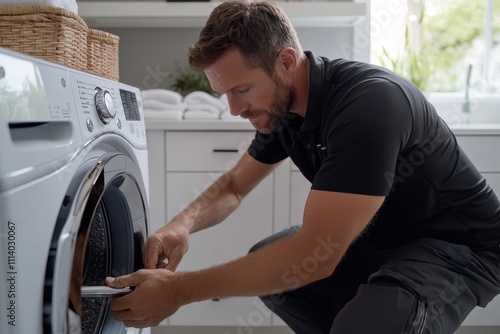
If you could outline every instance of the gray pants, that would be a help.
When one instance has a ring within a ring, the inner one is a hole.
[[[500,252],[486,251],[474,252],[464,245],[453,244],[437,239],[423,238],[395,248],[383,249],[374,245],[368,238],[361,236],[349,249],[341,262],[331,276],[289,292],[261,297],[265,304],[286,323],[295,333],[304,334],[365,334],[449,334],[454,333],[472,309],[477,305],[485,307],[500,291]],[[299,227],[292,227],[262,240],[253,247],[250,252],[295,233]]]

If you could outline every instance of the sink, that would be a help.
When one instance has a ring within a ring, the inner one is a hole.
[[[427,95],[428,100],[433,104],[441,118],[452,127],[460,125],[459,127],[488,127],[488,124],[500,125],[500,95],[475,95],[470,98],[470,113],[463,113],[463,106],[465,102],[464,96],[460,94],[435,93]]]

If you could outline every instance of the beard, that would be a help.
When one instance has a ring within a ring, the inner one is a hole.
[[[254,109],[243,112],[240,116],[243,118],[251,118],[261,116],[267,116],[265,120],[260,123],[252,123],[257,131],[264,134],[269,134],[271,133],[280,127],[287,112],[293,107],[296,102],[296,90],[289,85],[286,85],[278,76],[274,75],[272,80],[275,84],[275,93],[269,109]]]

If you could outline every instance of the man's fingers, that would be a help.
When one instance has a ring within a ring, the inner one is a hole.
[[[179,248],[176,248],[172,253],[170,258],[167,264],[164,268],[169,270],[173,272],[175,271],[181,260],[183,255]]]
[[[131,305],[134,305],[133,301],[134,295],[133,297],[134,292],[132,292],[124,296],[118,297],[114,297],[110,303],[111,309],[113,312],[117,320],[122,320],[126,319],[130,320],[130,318],[129,317],[133,315],[132,311],[130,308]],[[117,314],[119,314],[118,318]]]
[[[127,287],[133,285],[135,286],[135,284],[131,284],[127,282],[131,281],[130,277],[129,276],[131,275],[124,275],[126,276],[115,277],[117,278],[110,277],[106,277],[105,281],[108,286],[115,288],[122,288]]]
[[[123,288],[131,286],[138,286],[142,281],[141,276],[142,278],[141,271],[138,271],[128,275],[125,275],[113,278],[114,277],[106,277],[105,281],[108,286],[115,288]]]
[[[160,242],[153,239],[153,235],[146,243],[143,250],[143,259],[144,265],[146,269],[153,269],[157,268],[157,264],[162,260],[160,256],[163,252]]]

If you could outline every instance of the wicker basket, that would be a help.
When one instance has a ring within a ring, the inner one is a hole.
[[[83,71],[87,71],[87,35],[88,27],[80,16],[66,9],[48,6],[0,6],[0,46],[4,47],[36,57]]]
[[[119,80],[119,58],[118,54],[119,44],[119,37],[110,33],[94,29],[88,29],[87,40],[87,71],[93,74],[115,80]]]

